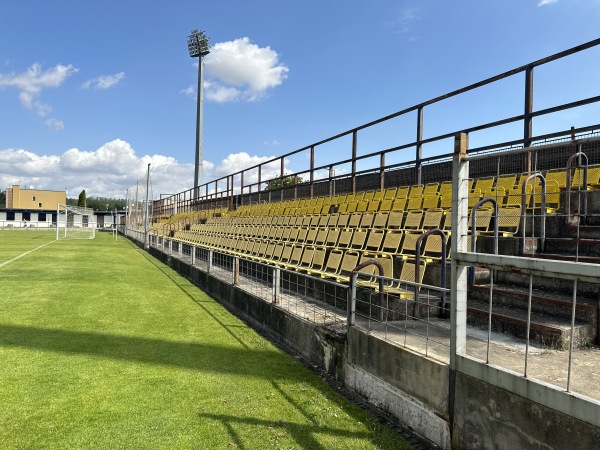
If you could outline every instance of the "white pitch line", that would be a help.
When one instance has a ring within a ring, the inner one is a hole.
[[[41,245],[33,249],[28,251],[0,264],[0,268],[11,263],[27,255],[57,241],[51,241],[49,242]]]

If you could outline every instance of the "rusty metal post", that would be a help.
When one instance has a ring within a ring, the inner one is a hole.
[[[313,144],[310,149],[310,173],[309,177],[310,185],[310,198],[313,198],[314,194],[314,178],[315,148]]]
[[[233,260],[233,285],[238,287],[239,283],[239,257],[235,256]]]
[[[280,201],[283,201],[283,192],[284,178],[284,174],[285,168],[284,170],[285,161],[284,157],[280,157],[280,181]]]
[[[524,106],[524,134],[523,136],[525,148],[531,147],[532,127],[533,99],[533,77],[534,67],[530,66],[525,69],[525,83]],[[532,157],[531,152],[526,152],[525,168],[524,172],[531,172],[532,168]]]
[[[244,200],[243,202],[244,196],[243,198],[244,190],[244,173],[243,170],[240,174],[240,200],[239,202],[241,207],[244,203]]]
[[[279,303],[280,295],[280,283],[281,277],[280,272],[281,272],[280,268],[274,268],[273,270],[273,274],[272,297],[272,302],[273,304],[277,304]]]
[[[380,177],[379,183],[379,187],[381,191],[383,191],[385,187],[385,154],[383,151],[380,155],[380,168],[379,179]]]
[[[258,203],[262,202],[261,201],[261,196],[262,188],[261,190],[262,172],[262,165],[259,165],[258,168]],[[270,202],[270,197],[269,200]]]
[[[351,180],[351,193],[354,194],[356,193],[356,168],[357,146],[357,130],[354,130],[352,134],[352,152],[351,173],[352,171]]]
[[[207,272],[207,274],[210,274],[212,271],[213,255],[213,251],[211,248],[208,252]]]
[[[417,114],[417,130],[416,143],[415,166],[415,184],[422,184],[422,149],[423,127],[423,106],[419,106]]]

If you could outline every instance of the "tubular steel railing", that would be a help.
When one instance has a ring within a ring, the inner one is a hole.
[[[583,180],[579,187],[578,197],[579,197],[578,211],[579,218],[586,218],[587,214],[587,199],[588,177],[588,158],[586,154],[581,151],[581,144],[578,152],[570,156],[567,162],[566,173],[566,218],[568,222],[571,218],[571,197],[572,179],[574,170],[578,168],[583,170]],[[576,167],[573,167],[573,161],[577,161]]]
[[[573,133],[573,129],[536,136],[532,136],[532,123],[535,118],[599,102],[600,94],[534,111],[533,106],[534,68],[600,45],[600,38],[591,41],[505,72],[404,109],[259,164],[214,180],[197,188],[200,195],[196,196],[194,188],[155,201],[154,210],[156,214],[172,214],[189,210],[208,209],[214,206],[232,208],[265,200],[274,201],[300,197],[313,197],[317,184],[325,184],[325,191],[330,192],[335,183],[338,190],[343,183],[347,192],[356,192],[358,176],[370,173],[379,177],[379,186],[383,188],[388,171],[400,165],[386,164],[386,155],[394,152],[414,149],[414,159],[400,164],[411,174],[404,184],[421,184],[424,180],[424,166],[435,161],[447,160],[451,153],[425,158],[422,151],[424,145],[447,140],[459,132],[470,133],[489,129],[516,122],[523,122],[523,135],[520,139],[469,149],[470,154],[508,146],[518,145],[529,148],[537,141],[567,136]],[[524,109],[522,114],[429,137],[424,137],[425,112],[427,107],[521,73],[525,73]],[[360,155],[358,142],[361,132],[377,125],[409,114],[416,114],[416,139],[372,152]],[[349,156],[334,163],[330,162],[316,166],[315,160],[321,146],[335,142],[347,145],[342,139],[350,139]],[[293,173],[286,173],[284,161],[305,152],[310,165]],[[526,156],[522,162],[521,172],[531,172],[531,157]],[[379,165],[369,168],[358,168],[358,162],[368,164],[369,157],[377,160]],[[335,168],[349,165],[350,171],[345,169],[342,175],[335,175]],[[269,168],[279,174],[268,180],[265,175]],[[599,125],[580,128],[575,131],[584,132],[597,129]],[[300,185],[297,176],[307,177]],[[328,173],[322,178],[317,177],[318,173]]]
[[[546,178],[541,173],[537,172],[531,174],[523,181],[522,186],[521,216],[520,231],[519,250],[522,255],[525,252],[526,228],[527,192],[527,187],[530,181],[534,180],[539,177],[541,184],[541,194],[540,212],[541,216],[540,235],[540,250],[543,252],[545,248],[546,218],[547,213],[546,206],[546,199],[547,191]],[[535,202],[535,196],[537,195],[535,187],[536,187],[535,181],[533,181],[532,190],[532,194],[533,202]],[[535,214],[532,219],[532,238],[534,237],[535,225]]]

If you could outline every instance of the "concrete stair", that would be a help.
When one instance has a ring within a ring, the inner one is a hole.
[[[571,320],[572,302],[570,297],[542,290],[537,289],[532,292],[530,338],[548,348],[563,350],[568,348],[571,334]],[[520,286],[502,284],[494,286],[492,300],[492,330],[513,335],[520,338],[526,338],[527,332],[528,289]],[[585,346],[595,341],[597,334],[597,305],[583,294],[578,300],[575,311],[574,344],[576,348]],[[470,324],[483,328],[488,328],[489,302],[489,285],[476,285],[471,287],[468,303],[467,316]]]
[[[571,335],[571,325],[569,320],[532,312],[529,338],[534,341],[549,349],[564,350],[568,349]],[[525,340],[527,332],[527,312],[504,306],[493,306],[492,313],[492,331],[500,332],[512,335]],[[469,301],[467,312],[468,323],[486,329],[488,325],[489,303],[477,301]],[[590,324],[576,322],[574,329],[574,348],[581,348],[595,338],[595,332]]]
[[[554,278],[534,276],[532,280],[532,290],[530,338],[549,348],[561,350],[568,348],[571,336],[572,295],[573,281]],[[542,253],[539,238],[526,238],[524,256],[545,259],[600,264],[600,226],[584,225],[577,227],[567,224],[563,216],[549,216],[546,225],[546,239]],[[492,300],[492,329],[522,338],[526,338],[529,282],[529,276],[507,271],[496,272]],[[578,282],[573,342],[575,347],[582,347],[592,343],[598,343],[599,333],[599,285],[590,283]],[[488,328],[490,279],[489,270],[487,276],[479,269],[474,285],[470,287],[468,303],[468,319],[471,324],[483,328]],[[515,254],[516,238],[500,240],[499,254]],[[491,252],[491,243],[483,241],[481,251]],[[539,237],[539,229],[535,233]]]

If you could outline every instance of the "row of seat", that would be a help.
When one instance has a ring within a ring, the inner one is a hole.
[[[221,231],[176,231],[174,238],[191,244],[208,245],[219,249],[224,242],[228,242],[233,239],[247,242],[243,250],[250,255],[260,250],[260,245],[269,243],[278,244],[287,244],[314,245],[324,247],[328,249],[348,249],[373,252],[384,252],[406,259],[415,257],[417,241],[425,232],[407,232],[403,230],[351,228],[337,228],[271,227],[268,231],[255,226],[232,228]],[[420,255],[430,262],[441,260],[443,248],[449,257],[449,233],[445,232],[446,247],[443,246],[442,236],[438,234],[429,235],[421,247]]]
[[[228,214],[235,216],[288,215],[325,214],[336,208],[338,212],[375,212],[383,210],[412,210],[438,208],[449,209],[452,205],[452,181],[445,181],[441,183],[432,183],[360,192],[353,194],[344,194],[243,206]],[[469,203],[471,207],[484,198],[491,197],[496,199],[500,206],[520,206],[522,202],[522,187],[530,173],[506,175],[485,177],[470,180],[469,189]],[[545,171],[546,187],[546,205],[553,211],[560,206],[560,192],[566,190],[567,172],[563,169]],[[593,166],[588,169],[587,185],[583,187],[583,169],[578,168],[573,171],[571,189],[600,189],[600,166]],[[541,190],[539,177],[527,184],[526,208],[537,209],[541,207]]]
[[[363,212],[323,214],[319,215],[291,216],[268,216],[231,218],[227,217],[216,217],[208,220],[206,224],[198,224],[190,226],[192,231],[209,230],[224,226],[300,227],[311,228],[324,227],[355,228],[397,229],[414,232],[439,228],[451,232],[451,211],[437,208],[428,210]],[[494,228],[494,220],[498,221],[498,229],[502,236],[511,236],[518,233],[521,219],[522,208],[518,206],[502,206],[498,208],[498,217],[494,219],[492,206],[489,202],[477,210],[476,229],[479,233],[491,233]],[[469,218],[469,228],[472,223],[472,218]]]
[[[197,234],[185,235],[189,232],[180,232],[180,240],[189,241],[184,238],[191,238],[193,243],[228,254],[286,269],[342,283],[348,283],[353,269],[362,261],[374,259],[382,265],[384,277],[403,279],[404,283],[398,281],[386,280],[385,284],[385,292],[397,295],[403,298],[413,298],[413,291],[405,286],[406,281],[417,281],[415,259],[399,258],[398,255],[386,252],[366,251],[350,248],[330,247],[293,242],[274,241],[265,239],[242,239],[234,235],[219,237]],[[366,277],[359,279],[359,285],[378,290],[378,283],[375,277],[375,266],[371,265],[361,271]],[[418,282],[422,282],[428,261],[424,259],[419,262]]]

